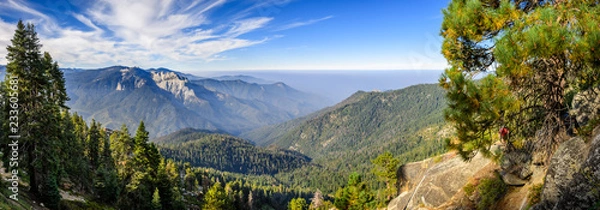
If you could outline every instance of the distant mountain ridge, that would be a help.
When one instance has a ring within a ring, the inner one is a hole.
[[[223,76],[220,76],[211,78],[213,79],[221,81],[231,81],[240,80],[248,83],[265,84],[271,84],[276,83],[275,81],[265,80],[260,78],[252,77],[254,76],[242,75],[227,75]]]
[[[271,124],[283,122],[313,112],[324,106],[320,102],[319,97],[300,92],[282,83],[270,84],[257,84],[240,81],[221,81],[194,76],[163,68],[145,70],[137,67],[114,66],[95,70],[65,70],[67,91],[71,99],[67,104],[74,111],[89,119],[93,118],[110,128],[118,128],[123,123],[134,129],[140,120],[145,120],[147,129],[152,137],[162,136],[180,129],[189,127],[198,129],[219,130],[234,134]]]

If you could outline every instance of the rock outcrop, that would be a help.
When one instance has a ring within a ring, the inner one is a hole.
[[[158,87],[173,94],[177,98],[183,101],[184,104],[201,104],[199,105],[207,104],[208,102],[199,98],[194,91],[188,85],[189,82],[188,79],[180,75],[175,72],[163,71],[151,71],[152,77]]]
[[[531,207],[531,210],[600,209],[600,126],[592,132],[595,137],[587,144],[582,138],[576,137],[562,143],[552,156],[547,170],[535,167],[527,170],[520,170],[520,173],[508,173],[507,169],[515,169],[502,162],[498,167],[488,159],[478,155],[468,162],[449,154],[444,155],[442,161],[436,162],[435,158],[413,163],[406,164],[399,169],[398,173],[403,192],[388,205],[388,209],[393,210],[416,209],[462,209],[470,207],[462,205],[464,199],[469,199],[461,190],[470,179],[477,180],[480,175],[501,167],[500,173],[505,183],[514,185],[507,198],[498,203],[497,209],[522,209],[526,207],[528,190],[534,183],[540,183],[543,176],[544,184],[541,194],[541,202]],[[526,181],[522,178],[530,176],[532,171],[535,171],[534,177]],[[530,171],[522,175],[523,171]],[[515,205],[507,205],[508,202]]]
[[[565,192],[564,190],[573,179],[574,174],[581,168],[581,165],[587,155],[585,142],[579,138],[574,138],[561,144],[550,160],[550,164],[545,177],[545,182],[541,197],[542,201],[536,209],[551,209]]]
[[[572,139],[562,144],[553,156],[546,177],[544,188],[542,192],[542,201],[531,209],[537,210],[548,209],[558,210],[567,209],[583,210],[584,209],[600,209],[600,135],[596,135],[589,147],[579,138]]]
[[[492,163],[489,159],[485,158],[481,155],[478,155],[468,162],[463,161],[461,158],[452,154],[446,154],[440,162],[435,161],[436,158],[424,160],[424,161],[407,164],[401,167],[398,172],[403,190],[401,194],[390,202],[388,209],[392,210],[415,209],[423,207],[435,208],[449,201],[466,184],[468,180],[485,167]]]
[[[600,88],[597,87],[580,93],[576,95],[573,99],[572,105],[573,109],[570,112],[571,115],[576,116],[576,121],[581,125],[585,125],[589,120],[600,116],[600,97],[597,96],[600,95]]]
[[[578,172],[574,174],[572,181],[567,186],[562,189],[563,193],[561,198],[554,209],[600,209],[600,136],[596,136],[590,147],[587,158]]]

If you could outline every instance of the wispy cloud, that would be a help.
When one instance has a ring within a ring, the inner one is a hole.
[[[10,11],[29,14],[30,18],[25,20],[35,24],[50,25],[56,29],[39,33],[45,50],[50,51],[55,58],[64,66],[81,67],[96,67],[106,65],[160,66],[174,62],[197,61],[201,60],[207,62],[215,60],[225,59],[222,53],[231,50],[248,47],[266,42],[270,37],[259,38],[254,40],[240,37],[241,35],[253,32],[268,25],[273,19],[272,17],[234,17],[228,22],[216,25],[212,24],[210,13],[225,4],[227,0],[210,0],[198,1],[176,0],[149,0],[141,2],[134,0],[103,0],[90,4],[89,8],[83,8],[77,13],[70,13],[74,22],[78,21],[83,26],[87,26],[90,30],[77,29],[70,26],[59,26],[52,17],[41,12],[24,2],[9,0],[5,2],[0,1],[0,11],[8,15]],[[14,23],[9,23],[4,20],[0,19],[0,44],[4,46],[9,45],[14,29]],[[0,54],[6,54],[5,47],[1,47]],[[254,6],[265,3],[258,1]],[[2,56],[0,63],[6,62]]]
[[[7,23],[0,19],[0,47],[0,55],[6,55],[7,51],[5,46],[9,45],[13,34],[16,27],[12,24]],[[0,64],[2,64],[6,63],[6,59],[5,56],[0,56]]]
[[[89,27],[95,30],[96,31],[102,31],[102,29],[101,29],[95,25],[92,21],[83,15],[79,14],[73,14],[74,17],[79,21]]]
[[[263,27],[274,18],[257,17],[259,18],[255,18],[245,19],[240,21],[236,21],[234,25],[226,34],[228,36],[236,37],[241,35]]]
[[[309,21],[296,22],[282,26],[276,29],[275,31],[281,31],[299,27],[304,26],[310,25],[326,20],[333,18],[335,16],[330,15],[322,18],[316,19],[307,20]]]
[[[32,8],[34,8],[30,2],[10,0],[5,1],[0,1],[0,12],[7,13],[12,13],[17,12],[23,14],[24,17],[28,19],[28,22],[34,23],[37,26],[42,25],[42,27],[38,27],[38,32],[41,28],[41,30],[49,35],[56,31],[58,27],[54,21],[52,21],[52,18],[45,14]]]

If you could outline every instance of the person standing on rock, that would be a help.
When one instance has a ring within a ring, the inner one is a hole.
[[[499,131],[500,136],[501,140],[501,141],[505,141],[508,137],[509,132],[510,133],[509,129],[504,126],[502,126]]]

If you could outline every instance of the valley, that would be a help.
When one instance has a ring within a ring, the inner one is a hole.
[[[402,210],[600,210],[600,15],[600,1],[497,1],[484,0],[408,1],[209,0],[205,1],[166,0],[38,1],[0,0],[0,210]]]

